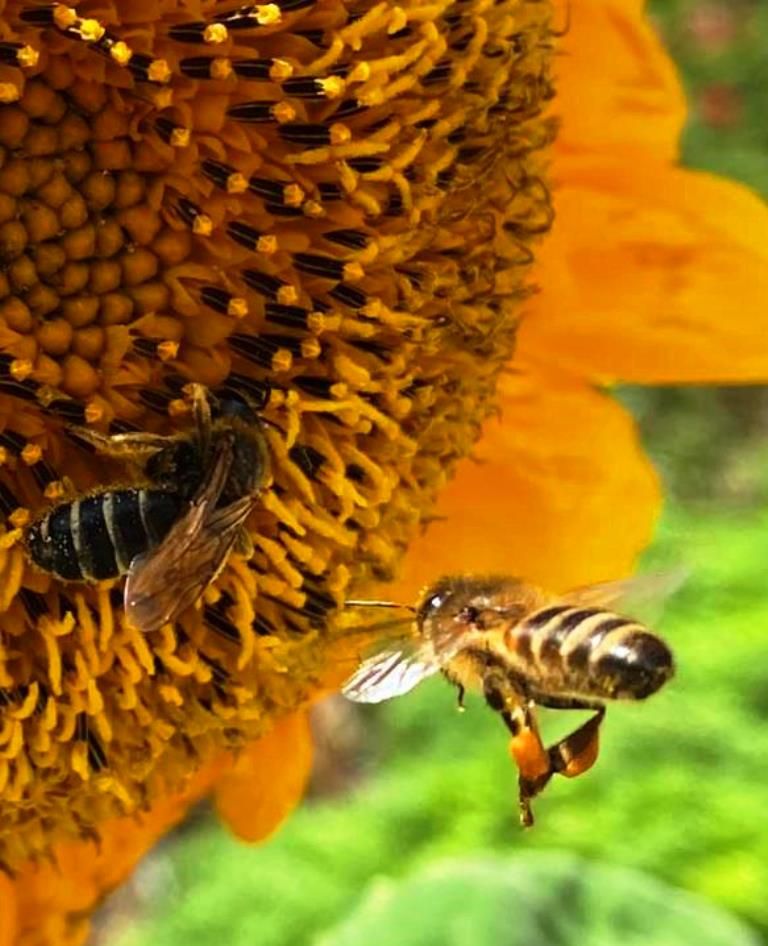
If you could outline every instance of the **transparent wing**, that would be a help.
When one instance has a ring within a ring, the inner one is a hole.
[[[433,652],[418,641],[410,642],[404,639],[398,649],[386,649],[364,660],[358,669],[343,685],[342,692],[349,700],[362,703],[378,703],[407,693],[425,679],[437,673],[441,668],[441,663]]]
[[[131,564],[125,584],[124,605],[130,620],[143,632],[150,632],[175,619],[188,607],[196,602],[224,565],[242,526],[250,512],[254,501],[250,495],[222,508],[215,508],[227,478],[232,459],[232,443],[224,438],[213,461],[212,471],[185,513],[173,526],[164,540],[152,551],[135,559]]]
[[[342,688],[342,693],[349,699],[356,702],[377,703],[407,693],[425,679],[439,672],[465,645],[466,635],[461,626],[457,624],[455,632],[442,635],[437,642],[416,634],[401,634],[379,642],[376,650],[362,662],[358,669],[346,682]],[[370,626],[370,630],[387,628],[402,628],[404,621],[398,620]],[[405,622],[412,627],[414,622],[412,617]]]
[[[620,611],[634,617],[649,621],[657,617],[667,599],[673,595],[687,580],[689,573],[688,569],[681,567],[669,571],[640,575],[621,580],[605,582],[581,587],[564,594],[559,600],[581,606],[601,607]]]

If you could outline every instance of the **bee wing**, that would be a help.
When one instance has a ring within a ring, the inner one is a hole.
[[[347,698],[355,702],[376,703],[407,693],[425,679],[439,672],[464,646],[466,636],[460,629],[444,635],[436,642],[418,635],[402,634],[380,643],[374,653],[364,659],[358,669],[343,685],[342,692]],[[369,628],[402,627],[403,620],[376,625]],[[413,626],[413,617],[404,622]]]
[[[648,620],[654,613],[658,613],[667,599],[673,595],[685,582],[689,574],[689,570],[681,567],[669,571],[640,575],[624,579],[583,586],[566,593],[560,598],[563,602],[581,606],[601,607],[616,610]]]
[[[189,508],[173,526],[163,541],[153,550],[136,558],[131,564],[125,585],[124,602],[129,619],[143,632],[150,632],[175,619],[185,609],[195,603],[207,586],[219,573],[253,504],[253,497],[246,496],[222,508],[215,508],[227,478],[232,459],[232,443],[224,438],[213,463],[211,474],[191,502]]]
[[[364,660],[357,670],[344,684],[341,691],[348,700],[363,703],[378,703],[407,693],[425,679],[437,673],[441,668],[441,662],[432,649],[417,639],[404,638],[397,642],[392,642],[383,649]]]

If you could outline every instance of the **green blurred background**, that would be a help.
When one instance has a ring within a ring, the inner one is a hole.
[[[766,561],[768,557],[768,391],[752,389],[625,389],[618,393],[640,422],[647,446],[662,471],[670,498],[657,542],[646,557],[649,569],[683,561],[693,568],[693,577],[667,608],[663,632],[674,645],[681,671],[675,684],[646,705],[619,707],[608,714],[600,763],[587,778],[556,781],[536,805],[538,826],[525,834],[516,825],[515,778],[499,722],[475,700],[464,717],[455,715],[453,693],[438,679],[403,699],[364,711],[338,700],[321,708],[315,720],[320,751],[310,799],[274,840],[258,849],[237,844],[204,810],[152,854],[102,912],[93,941],[101,946],[370,946],[669,946],[738,946],[763,942],[768,932],[768,694]],[[657,0],[651,8],[686,79],[692,116],[684,143],[687,164],[732,175],[768,195],[768,4],[763,0]]]

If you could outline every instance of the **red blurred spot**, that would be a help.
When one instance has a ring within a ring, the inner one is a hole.
[[[738,25],[736,13],[728,6],[722,3],[712,2],[703,2],[696,5],[688,16],[686,26],[687,30],[696,46],[703,52],[711,54],[717,54],[722,52],[732,45],[736,37]]]
[[[744,111],[744,104],[742,95],[736,87],[725,83],[712,83],[701,90],[696,101],[697,111],[702,122],[707,125],[714,128],[732,128],[742,123]]]

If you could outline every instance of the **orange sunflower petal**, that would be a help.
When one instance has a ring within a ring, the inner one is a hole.
[[[12,882],[0,875],[0,946],[78,946],[86,940],[90,929],[90,916],[102,899],[131,873],[138,862],[160,837],[183,818],[189,807],[206,793],[221,767],[230,763],[227,758],[200,771],[184,793],[168,797],[154,806],[151,811],[140,816],[114,819],[100,826],[98,844],[88,841],[60,843],[52,850],[52,861],[30,862],[22,868]],[[6,934],[3,922],[10,925]]]
[[[256,841],[271,833],[299,800],[309,773],[311,745],[306,714],[296,714],[281,721],[266,737],[249,745],[233,766],[230,757],[223,757],[199,772],[185,793],[167,797],[140,817],[114,819],[100,826],[98,844],[84,841],[57,844],[52,852],[56,864],[45,861],[26,865],[13,881],[0,873],[0,946],[77,946],[88,937],[91,913],[104,896],[120,884],[157,840],[183,818],[189,807],[216,785],[218,809],[241,837]]]
[[[305,713],[295,713],[280,720],[271,731],[258,741],[246,747],[233,766],[216,784],[215,803],[218,813],[238,837],[249,842],[261,841],[271,834],[296,806],[302,797],[310,772],[312,756],[312,744],[308,718]]]
[[[451,484],[444,490],[437,512],[441,516],[410,549],[396,594],[412,601],[420,587],[445,573],[473,571],[518,574],[556,590],[627,573],[650,536],[660,502],[658,478],[643,452],[632,420],[616,402],[576,380],[565,380],[553,372],[534,370],[504,378],[501,388],[502,417],[489,423],[477,450],[478,463],[465,462]]]
[[[561,20],[566,25],[556,75],[558,93],[556,111],[562,118],[562,129],[555,147],[558,152],[630,153],[636,151],[651,152],[658,160],[675,160],[678,154],[678,141],[686,116],[685,97],[673,64],[651,24],[643,15],[644,3],[633,0],[560,0]]]
[[[519,350],[604,383],[619,380],[643,383],[742,382],[761,380],[768,376],[768,310],[768,206],[745,187],[711,175],[655,165],[627,167],[572,160],[560,163],[559,173],[567,182],[557,195],[558,218],[553,232],[541,247],[537,278],[544,291],[533,299],[519,335]]]
[[[0,946],[13,946],[16,930],[16,905],[12,882],[8,876],[0,873]]]

